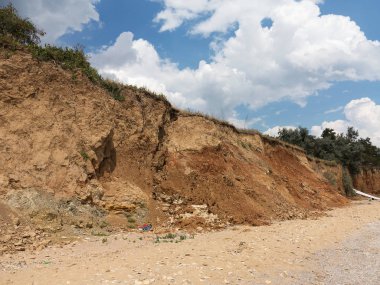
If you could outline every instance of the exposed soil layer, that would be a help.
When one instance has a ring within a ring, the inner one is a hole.
[[[359,190],[367,193],[371,193],[376,195],[380,195],[380,169],[362,169],[359,174],[355,175],[354,180],[354,186]]]
[[[123,91],[124,101],[116,101],[103,89],[94,85],[83,74],[66,71],[54,63],[38,62],[27,53],[17,52],[8,56],[0,55],[0,193],[1,233],[8,235],[19,244],[28,244],[29,236],[23,233],[36,230],[53,235],[61,231],[74,232],[119,229],[135,229],[137,225],[150,221],[157,232],[180,227],[192,231],[224,227],[230,224],[262,225],[278,220],[308,217],[318,211],[347,204],[347,200],[342,196],[341,169],[308,159],[302,150],[263,136],[255,132],[240,132],[232,127],[209,118],[176,110],[165,100],[141,89],[127,88]],[[17,250],[18,246],[5,241],[0,247],[0,251]],[[34,232],[33,239],[45,235]],[[29,247],[36,247],[34,240]]]

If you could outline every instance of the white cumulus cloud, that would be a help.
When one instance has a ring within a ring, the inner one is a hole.
[[[53,43],[61,36],[71,31],[81,31],[84,25],[88,23],[92,20],[99,21],[99,15],[96,10],[95,4],[101,0],[62,0],[58,1],[44,0],[31,0],[27,1],[23,0],[8,0],[18,11],[21,16],[30,18],[37,27],[44,30],[46,34],[42,41],[49,43]]]
[[[369,98],[360,98],[362,99],[353,100],[346,105],[344,109],[345,120],[328,121],[323,122],[320,126],[313,126],[311,130],[311,134],[318,136],[320,136],[323,130],[327,128],[332,128],[338,133],[345,133],[350,125],[351,126],[358,130],[361,137],[368,137],[371,139],[372,143],[379,147],[380,147],[380,105],[377,105],[374,101]]]
[[[100,50],[92,55],[92,61],[101,72],[125,82],[147,87],[166,94],[173,103],[179,107],[198,110],[216,115],[222,114],[231,121],[241,120],[236,112],[236,106],[245,105],[252,109],[259,108],[269,103],[282,100],[290,100],[304,106],[308,97],[320,90],[329,88],[334,82],[351,80],[380,80],[380,42],[368,40],[357,24],[348,17],[333,15],[321,15],[317,0],[305,0],[301,1],[289,0],[197,0],[191,1],[163,0],[164,8],[156,17],[155,21],[161,24],[161,31],[174,30],[187,21],[190,25],[189,32],[213,39],[210,47],[214,53],[210,61],[200,60],[198,67],[181,69],[170,60],[161,58],[152,44],[142,39],[134,39],[131,33],[122,33],[114,44]],[[261,26],[261,21],[266,18],[272,19],[273,24],[271,28]]]

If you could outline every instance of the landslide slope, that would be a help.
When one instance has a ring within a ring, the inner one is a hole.
[[[307,158],[302,150],[263,136],[256,132],[242,132],[225,123],[200,115],[183,112],[175,109],[165,100],[142,89],[127,87],[123,90],[124,102],[116,101],[103,89],[95,85],[79,72],[74,74],[51,62],[38,62],[28,53],[19,51],[9,56],[0,55],[0,192],[1,197],[0,212],[0,222],[4,225],[16,224],[21,228],[23,224],[52,232],[60,231],[66,227],[80,229],[107,225],[122,228],[133,228],[144,222],[151,222],[156,229],[173,227],[193,229],[222,227],[230,223],[266,224],[273,220],[306,217],[312,212],[346,204],[347,200],[341,194],[341,169]]]

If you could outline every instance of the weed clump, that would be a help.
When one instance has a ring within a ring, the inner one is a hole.
[[[163,242],[164,243],[178,243],[186,240],[189,238],[194,238],[194,236],[189,236],[185,234],[181,234],[179,235],[171,233],[168,233],[168,234],[161,236],[159,236],[157,235],[154,241],[154,243],[159,243]]]
[[[166,234],[163,238],[164,239],[174,239],[178,236],[177,235],[172,233],[170,233]]]

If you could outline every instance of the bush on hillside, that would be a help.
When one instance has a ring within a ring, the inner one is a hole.
[[[345,192],[347,196],[354,196],[355,194],[352,182],[351,175],[355,175],[359,172],[361,168],[380,168],[380,149],[372,144],[370,138],[360,139],[359,132],[352,127],[348,127],[346,134],[338,134],[332,129],[326,128],[320,137],[310,136],[306,128],[300,127],[296,129],[281,129],[279,132],[279,139],[283,140],[289,143],[297,145],[305,149],[306,153],[310,156],[325,160],[332,161],[342,164],[344,169],[342,180]]]
[[[40,43],[40,36],[43,36],[45,33],[41,30],[37,29],[35,25],[30,21],[26,19],[21,18],[17,13],[16,9],[10,4],[0,9],[0,46],[4,48],[16,49],[19,45],[35,45]]]

